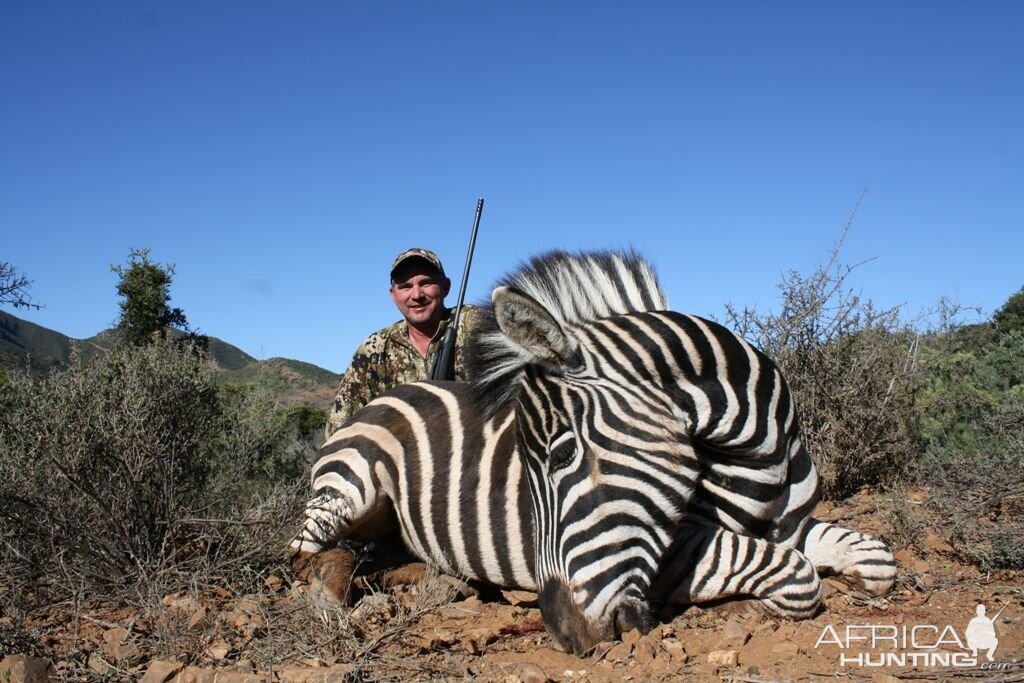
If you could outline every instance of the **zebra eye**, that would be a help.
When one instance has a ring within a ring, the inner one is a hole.
[[[570,464],[576,452],[576,442],[572,432],[567,432],[551,442],[549,445],[549,450],[548,467],[550,472],[554,472],[564,468]]]

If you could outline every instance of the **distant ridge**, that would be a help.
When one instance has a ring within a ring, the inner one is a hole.
[[[326,411],[334,397],[340,377],[333,372],[299,360],[276,358],[260,361],[234,346],[214,337],[208,337],[208,354],[217,372],[218,381],[227,385],[243,385],[262,379],[274,392],[283,405],[303,405]],[[21,319],[0,309],[0,370],[26,369],[37,377],[69,365],[75,351],[83,361],[112,349],[115,339],[115,332],[109,329],[87,339],[76,340],[61,333]]]

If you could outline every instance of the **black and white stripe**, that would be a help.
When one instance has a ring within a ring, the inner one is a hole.
[[[810,519],[818,495],[816,471],[800,441],[793,399],[775,365],[749,344],[714,322],[671,312],[650,266],[634,254],[567,254],[559,252],[535,259],[501,282],[470,347],[472,385],[421,383],[404,386],[368,405],[326,443],[313,473],[314,497],[294,550],[318,553],[344,536],[374,537],[394,521],[412,552],[448,572],[539,592],[546,625],[565,647],[578,652],[623,630],[649,624],[649,600],[703,600],[741,593],[752,595],[780,614],[804,618],[817,607],[819,584],[815,567],[859,577],[874,594],[885,592],[894,578],[892,555],[876,540]]]

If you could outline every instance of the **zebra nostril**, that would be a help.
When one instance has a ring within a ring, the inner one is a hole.
[[[651,615],[648,607],[645,603],[633,601],[627,601],[616,610],[613,617],[614,630],[617,635],[637,629],[643,634],[651,629]]]

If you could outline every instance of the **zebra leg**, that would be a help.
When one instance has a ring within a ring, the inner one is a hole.
[[[747,596],[756,599],[772,614],[791,619],[811,618],[817,610],[820,598],[820,581],[812,563],[800,551],[764,540],[701,524],[684,524],[677,532],[653,587],[654,593],[674,604],[690,604],[738,596]]]
[[[873,537],[813,518],[809,518],[795,546],[805,554],[822,575],[836,574],[850,581],[872,596],[882,596],[890,591],[896,579],[896,565],[894,557],[886,545]]]
[[[345,604],[349,601],[351,580],[357,564],[351,551],[336,547],[341,539],[349,537],[359,540],[372,540],[383,536],[394,527],[394,513],[387,497],[378,493],[376,486],[370,485],[369,464],[357,448],[346,447],[343,429],[321,451],[322,455],[314,467],[313,478],[314,495],[307,504],[302,527],[290,543],[292,565],[297,577],[308,582],[315,594],[319,594],[329,602]],[[346,431],[352,431],[359,426],[353,426]]]
[[[367,541],[379,539],[396,529],[397,523],[394,507],[387,492],[380,490],[384,485],[373,472],[373,467],[365,451],[376,447],[368,438],[381,430],[375,426],[355,422],[337,432],[321,449],[320,457],[314,466],[312,474],[312,488],[314,495],[307,504],[302,528],[290,544],[292,554],[320,552],[333,547],[343,538]]]

